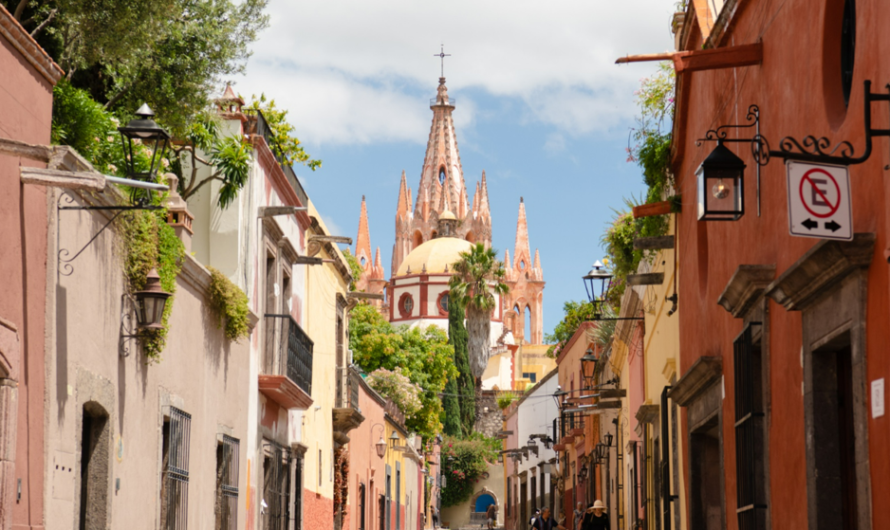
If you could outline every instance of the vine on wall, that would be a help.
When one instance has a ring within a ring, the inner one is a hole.
[[[173,295],[167,300],[162,319],[163,328],[156,330],[139,330],[138,334],[141,340],[143,352],[149,364],[159,362],[166,343],[169,319],[175,299],[176,281],[185,252],[184,246],[172,227],[166,223],[166,210],[149,211],[141,210],[134,210],[127,215],[121,224],[124,247],[123,265],[129,288],[131,294],[144,288],[147,276],[152,268],[157,268],[162,288]]]
[[[249,324],[249,307],[247,295],[226,276],[216,269],[208,265],[207,269],[211,272],[211,279],[209,291],[210,304],[219,318],[218,327],[224,328],[226,338],[235,341],[248,337],[250,333]]]

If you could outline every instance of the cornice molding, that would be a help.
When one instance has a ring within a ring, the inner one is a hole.
[[[718,299],[717,303],[736,318],[744,318],[750,309],[760,298],[764,291],[774,279],[776,268],[775,264],[767,265],[753,265],[741,264],[735,271]]]
[[[669,394],[670,398],[679,405],[686,407],[712,385],[718,381],[722,375],[722,358],[705,356],[697,359],[685,374],[673,386]]]
[[[766,288],[766,294],[789,311],[797,311],[804,310],[817,300],[834,285],[857,269],[868,267],[874,257],[875,233],[856,233],[852,241],[823,240],[815,245]]]

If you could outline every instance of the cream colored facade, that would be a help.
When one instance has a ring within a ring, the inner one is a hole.
[[[53,233],[48,266],[48,328],[46,405],[48,415],[45,470],[47,485],[44,499],[47,529],[83,528],[82,517],[94,528],[161,528],[163,514],[175,513],[191,528],[215,528],[219,465],[217,450],[225,436],[238,441],[232,463],[244,470],[248,456],[248,341],[232,342],[225,338],[207,298],[211,273],[193,256],[186,254],[176,284],[165,347],[160,362],[147,363],[138,340],[128,336],[136,333],[133,302],[126,294],[126,281],[121,264],[124,242],[115,221],[67,267],[55,259],[60,249],[74,255],[116,212],[105,210],[64,210],[50,222]],[[172,450],[186,458],[177,462],[187,471],[183,485],[187,503],[164,503],[162,493],[171,487],[168,463]],[[114,206],[127,201],[113,187],[96,194],[62,193],[75,200],[69,206]],[[237,483],[236,525],[243,529],[249,515],[242,502],[247,498],[248,475],[242,472]],[[189,415],[182,423],[177,410]]]

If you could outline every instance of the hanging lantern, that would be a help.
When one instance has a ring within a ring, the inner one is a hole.
[[[153,268],[147,275],[145,289],[135,292],[137,326],[141,329],[157,330],[163,328],[162,321],[163,314],[167,300],[172,295],[163,290],[160,284],[160,279],[156,269]]]
[[[744,197],[743,180],[745,165],[744,161],[727,148],[722,142],[718,141],[716,147],[702,163],[696,171],[697,185],[698,221],[736,221],[744,214]]]

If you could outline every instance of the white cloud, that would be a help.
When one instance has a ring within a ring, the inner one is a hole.
[[[289,110],[300,134],[310,143],[370,143],[402,140],[425,142],[429,124],[428,98],[433,97],[440,64],[434,56],[443,41],[446,46],[445,70],[450,92],[460,98],[462,89],[477,88],[499,97],[516,98],[526,104],[526,119],[548,124],[570,135],[606,129],[635,112],[631,96],[640,78],[653,70],[652,64],[617,67],[613,61],[622,54],[664,51],[671,45],[668,22],[674,3],[668,0],[626,0],[619,2],[564,0],[544,3],[527,0],[500,1],[456,0],[446,3],[410,0],[317,0],[305,1],[271,0],[272,24],[255,45],[247,77],[238,81],[238,90],[244,94],[263,91]],[[458,127],[474,122],[474,107],[459,100]]]

